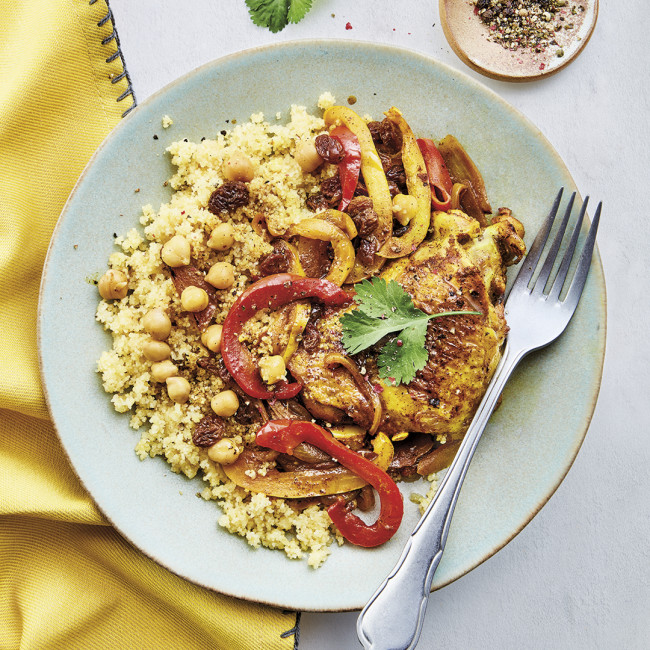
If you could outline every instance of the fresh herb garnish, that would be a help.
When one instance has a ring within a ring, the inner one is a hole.
[[[255,25],[268,28],[271,32],[276,33],[280,31],[286,27],[288,23],[297,23],[302,20],[310,9],[312,4],[312,0],[246,0],[246,4],[248,8],[252,20]]]
[[[388,282],[381,278],[375,278],[371,281],[366,280],[355,286],[358,308],[343,315],[341,321],[343,328],[342,342],[345,349],[349,354],[355,354],[374,345],[389,334],[400,333],[382,347],[378,360],[379,377],[383,379],[388,379],[395,385],[412,381],[418,371],[424,368],[428,359],[425,343],[427,324],[430,319],[443,316],[462,315],[482,315],[477,311],[449,311],[429,315],[415,307],[409,294],[396,282],[392,280]]]

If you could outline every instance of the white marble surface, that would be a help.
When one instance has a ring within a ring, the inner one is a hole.
[[[306,20],[275,35],[251,24],[243,0],[110,0],[136,95],[140,101],[185,72],[220,56],[261,44],[314,37],[358,39],[398,45],[430,55],[483,81],[532,120],[556,148],[568,166],[582,194],[605,200],[604,216],[598,241],[606,276],[608,295],[608,333],[606,361],[600,396],[589,433],[570,473],[551,500],[519,536],[490,560],[455,583],[432,595],[419,648],[650,648],[650,544],[649,472],[650,462],[650,430],[646,417],[650,380],[650,356],[647,333],[650,311],[644,288],[649,261],[650,217],[645,199],[648,189],[650,96],[647,74],[649,59],[646,29],[647,0],[602,1],[595,34],[580,57],[556,76],[529,84],[512,84],[485,79],[467,68],[451,51],[441,29],[436,0],[380,0],[360,2],[345,0],[315,0]],[[309,614],[302,615],[300,650],[319,650],[360,647],[355,634],[356,614]]]

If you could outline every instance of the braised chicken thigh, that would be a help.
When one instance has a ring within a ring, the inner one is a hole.
[[[332,354],[345,355],[341,340],[341,315],[355,307],[330,309],[312,318],[301,344],[287,365],[293,376],[304,385],[302,400],[314,417],[335,423],[351,420],[367,430],[373,419],[373,398],[378,394],[382,412],[379,430],[391,435],[409,431],[462,437],[498,363],[507,331],[502,300],[505,290],[505,272],[507,266],[519,260],[524,254],[523,225],[504,209],[483,229],[478,221],[457,210],[446,212],[434,212],[432,219],[432,236],[408,257],[403,257],[387,265],[380,275],[385,279],[397,281],[410,295],[416,307],[429,314],[453,310],[480,311],[481,315],[451,316],[430,320],[426,335],[427,364],[408,385],[392,385],[389,381],[379,379],[375,358],[371,351],[353,357],[364,381],[341,365],[333,365],[328,360]]]

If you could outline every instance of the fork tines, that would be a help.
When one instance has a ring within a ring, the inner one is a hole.
[[[515,286],[519,285],[517,290],[524,290],[529,286],[529,292],[542,299],[558,300],[564,287],[574,254],[585,215],[589,197],[585,198],[564,253],[558,270],[550,290],[545,291],[560,251],[573,208],[576,196],[575,192],[571,195],[554,239],[548,251],[538,275],[530,285],[554,224],[564,189],[560,189],[549,214],[530,248],[515,282]],[[582,249],[571,283],[562,303],[571,309],[575,308],[585,283],[593,252],[602,206],[602,201],[597,207],[592,223]]]

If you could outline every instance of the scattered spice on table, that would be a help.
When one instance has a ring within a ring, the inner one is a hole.
[[[489,28],[488,40],[498,43],[508,50],[529,49],[537,53],[546,51],[549,47],[556,47],[555,56],[562,57],[565,53],[558,40],[559,32],[569,32],[576,29],[574,18],[580,17],[585,11],[583,3],[571,2],[567,0],[472,0],[474,11]]]

